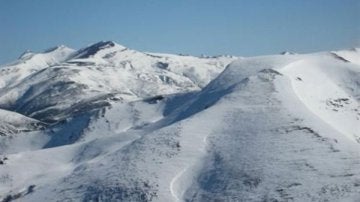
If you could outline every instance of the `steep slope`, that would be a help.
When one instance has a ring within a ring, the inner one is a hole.
[[[355,73],[359,73],[359,66],[355,71],[352,65],[344,65],[342,61],[337,61],[327,54],[314,54],[316,55],[296,56],[284,58],[276,57],[251,59],[232,64],[219,78],[224,78],[217,81],[215,87],[224,82],[225,86],[234,89],[222,101],[214,106],[224,105],[228,108],[226,115],[218,118],[224,122],[224,126],[214,135],[208,136],[207,140],[210,146],[208,150],[210,154],[206,158],[200,173],[193,184],[185,193],[181,192],[181,197],[190,201],[292,201],[327,201],[355,201],[359,199],[358,188],[359,177],[358,166],[359,149],[354,137],[349,137],[345,131],[338,130],[337,125],[328,125],[329,117],[325,116],[317,117],[310,108],[315,106],[325,108],[328,90],[340,90],[332,88],[335,84],[345,89],[356,84],[355,80],[333,80],[332,86],[328,83],[314,83],[306,79],[312,78],[321,82],[323,77],[331,76],[341,78],[341,74],[351,70]],[[308,67],[314,69],[315,64],[324,68],[322,72],[305,76]],[[324,70],[328,66],[322,66],[330,63],[339,67],[338,72],[333,72]],[[359,120],[348,127],[359,136]],[[306,90],[303,95],[296,94],[297,85],[305,85]],[[349,119],[357,115],[355,111],[350,112],[338,111]],[[316,97],[316,102],[303,102],[303,96]],[[359,109],[359,102],[357,98],[353,106]],[[316,91],[317,86],[322,86],[322,91]],[[332,96],[339,95],[333,92]],[[351,93],[346,95],[351,98]]]
[[[10,136],[17,133],[22,132],[30,131],[45,127],[46,126],[42,123],[36,120],[29,118],[17,113],[5,110],[0,109],[0,121],[1,119],[0,126],[0,136]]]
[[[291,78],[293,89],[298,97],[307,107],[310,111],[337,130],[342,133],[350,139],[360,142],[360,127],[359,123],[360,117],[360,108],[359,104],[360,96],[360,91],[358,90],[360,86],[360,72],[359,65],[353,64],[339,60],[338,61],[329,59],[328,56],[320,56],[316,57],[311,57],[304,60],[300,60],[289,65],[283,69],[283,72]]]
[[[228,57],[201,58],[195,57],[144,53],[129,49],[110,41],[103,41],[77,51],[61,46],[40,54],[27,53],[11,66],[5,66],[0,69],[0,107],[13,111],[50,123],[58,122],[82,112],[101,108],[109,105],[109,100],[122,100],[126,101],[137,100],[159,95],[199,90],[222,71],[226,65],[236,58]]]
[[[346,61],[333,54],[340,52],[319,53],[304,55],[282,55],[257,57],[238,60],[232,63],[216,78],[200,91],[155,97],[129,102],[110,100],[108,106],[90,116],[82,135],[77,141],[70,145],[6,155],[7,160],[0,171],[0,194],[4,200],[19,199],[26,201],[341,201],[356,201],[360,199],[359,150],[359,85],[360,66],[355,62],[359,56],[354,50]]]

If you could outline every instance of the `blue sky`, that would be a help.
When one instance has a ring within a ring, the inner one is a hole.
[[[0,0],[0,64],[14,60],[25,50],[41,51],[50,47],[63,44],[73,48],[80,48],[92,43],[102,40],[112,40],[131,48],[144,51],[179,53],[186,53],[196,55],[205,54],[209,55],[226,54],[246,56],[268,54],[275,54],[285,50],[300,52],[308,52],[348,48],[360,45],[360,0],[105,0],[101,1],[93,0]]]

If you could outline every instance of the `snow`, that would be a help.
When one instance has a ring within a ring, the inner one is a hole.
[[[0,107],[9,110],[15,110],[23,114],[40,119],[47,122],[57,122],[69,116],[67,112],[72,113],[80,109],[65,110],[73,107],[78,108],[77,103],[81,102],[89,108],[98,108],[109,105],[104,98],[113,98],[131,101],[142,99],[153,96],[198,90],[204,86],[219,74],[236,57],[199,58],[190,56],[160,55],[144,53],[129,49],[110,41],[92,44],[83,49],[75,51],[64,46],[60,46],[39,54],[34,54],[29,58],[21,58],[12,65],[0,68],[0,75],[1,79],[0,86]]]
[[[357,49],[307,54],[290,54],[240,58],[223,56],[202,58],[166,54],[138,52],[109,41],[96,43],[78,51],[73,51],[65,61],[58,60],[56,64],[42,67],[24,77],[17,75],[29,68],[19,65],[3,67],[7,73],[0,74],[5,81],[0,89],[0,102],[3,109],[0,113],[0,125],[12,126],[16,129],[36,123],[43,126],[15,132],[1,137],[0,174],[0,199],[16,198],[21,201],[356,201],[360,199],[359,147],[360,125],[359,57]]]
[[[360,59],[359,57],[360,53],[360,49],[358,48],[354,48],[350,50],[348,50],[334,51],[333,53],[340,57],[341,57],[350,62],[358,65],[360,64]]]
[[[355,141],[359,138],[360,127],[359,123],[360,115],[355,112],[360,110],[360,106],[358,100],[359,94],[353,94],[346,92],[349,89],[357,89],[356,82],[348,84],[350,77],[360,78],[360,69],[352,65],[345,65],[340,61],[329,61],[329,59],[321,61],[314,59],[306,60],[298,61],[287,66],[284,71],[288,75],[292,78],[292,85],[296,94],[309,109],[315,114],[323,119],[327,123],[341,132],[349,138]],[[312,75],[317,75],[316,77]]]

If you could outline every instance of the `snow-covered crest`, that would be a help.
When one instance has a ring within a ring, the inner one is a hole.
[[[77,111],[72,108],[78,108],[77,102],[89,105],[88,109],[101,107],[107,105],[107,99],[136,100],[157,95],[198,90],[206,84],[224,69],[226,65],[236,58],[232,57],[201,58],[189,56],[167,55],[144,53],[129,49],[110,41],[102,41],[76,51],[64,46],[59,46],[38,54],[33,53],[22,57],[12,65],[3,67],[0,73],[1,80],[0,85],[2,89],[0,93],[0,107],[16,111],[42,120],[53,121],[62,120],[70,113]]]

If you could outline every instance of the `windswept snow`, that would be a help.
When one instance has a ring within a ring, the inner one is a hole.
[[[355,141],[359,141],[360,131],[360,126],[359,122],[360,118],[360,107],[359,103],[360,93],[358,90],[360,81],[360,71],[359,66],[348,64],[342,61],[336,61],[324,58],[324,60],[319,60],[316,58],[310,58],[306,60],[301,60],[287,66],[282,70],[292,79],[292,86],[294,91],[302,102],[316,115],[320,117],[323,121],[327,123],[349,138]]]
[[[25,67],[21,61],[0,69],[1,86],[0,90],[1,118],[0,126],[15,128],[17,133],[4,131],[0,144],[0,198],[4,201],[117,201],[354,201],[360,200],[360,145],[360,74],[359,55],[358,49],[307,54],[288,54],[245,58],[225,57],[198,57],[138,52],[112,42],[100,42],[77,51],[66,51],[63,58],[53,60],[52,64]],[[56,48],[40,54],[26,53],[19,60],[29,60],[37,55],[44,56],[60,49]]]

